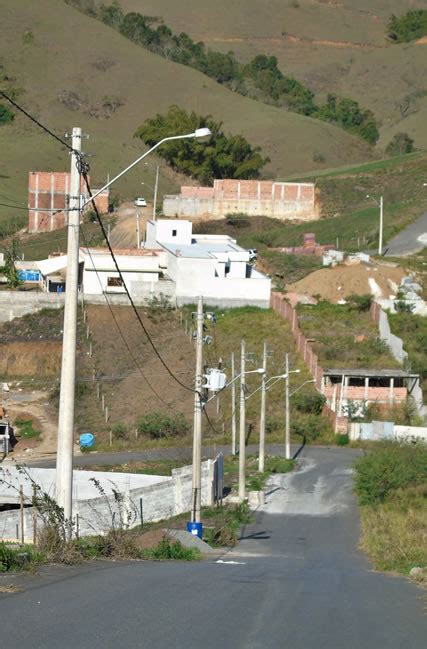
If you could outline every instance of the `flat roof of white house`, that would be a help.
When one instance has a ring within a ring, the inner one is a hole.
[[[216,258],[216,254],[229,254],[244,253],[245,255],[249,252],[241,247],[232,239],[226,236],[222,240],[215,236],[212,241],[203,238],[200,240],[196,239],[190,244],[168,243],[161,243],[162,247],[176,256],[192,258],[202,258],[207,259]]]
[[[124,248],[113,248],[113,252],[115,256],[157,256],[162,252],[162,248],[152,249]],[[107,248],[80,248],[80,252],[84,254],[92,257],[110,255],[110,250]]]

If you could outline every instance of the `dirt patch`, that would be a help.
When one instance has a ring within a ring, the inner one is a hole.
[[[160,529],[152,530],[145,533],[136,535],[133,539],[136,547],[141,550],[154,548],[158,545],[167,534],[164,530]]]
[[[303,279],[286,287],[288,291],[309,296],[316,296],[335,303],[353,294],[358,295],[374,295],[378,297],[388,298],[392,295],[396,295],[396,290],[405,274],[403,268],[380,265],[374,265],[360,264],[353,266],[340,265],[333,268],[325,268],[314,272]]]
[[[13,342],[0,345],[0,374],[3,378],[12,377],[48,377],[57,376],[60,370],[61,364],[61,358],[62,342],[58,341],[29,341],[27,342]]]
[[[19,437],[13,453],[13,458],[17,460],[31,456],[31,458],[52,454],[56,452],[57,428],[57,414],[55,409],[49,402],[49,393],[44,391],[26,392],[21,392],[17,391],[9,393],[6,404],[8,416],[13,426],[15,419],[31,419],[33,423],[33,428],[41,431],[40,437],[31,438]]]

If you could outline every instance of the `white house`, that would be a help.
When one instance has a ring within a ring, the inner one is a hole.
[[[165,251],[161,249],[147,249],[117,249],[113,251],[124,282],[130,294],[136,297],[143,294],[149,296],[153,285],[157,286],[164,276],[166,269],[167,257]],[[125,293],[125,288],[114,263],[112,256],[107,248],[80,248],[80,258],[83,262],[83,269],[81,283],[84,295],[121,294]],[[165,287],[165,293],[169,291]]]
[[[270,301],[271,281],[268,277],[256,270],[250,262],[250,253],[238,245],[231,237],[223,235],[192,235],[192,222],[185,220],[166,220],[147,221],[145,250],[162,248],[167,254],[167,274],[174,281],[176,290],[176,300],[178,304],[191,303],[201,294],[208,304],[226,307],[251,305],[263,307],[268,307]]]

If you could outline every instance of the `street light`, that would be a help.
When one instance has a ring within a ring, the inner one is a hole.
[[[375,201],[375,203],[379,206],[380,210],[380,214],[379,235],[379,242],[378,251],[379,255],[382,255],[383,241],[383,195],[380,196],[380,200],[379,201],[374,197],[368,194],[367,193],[366,198],[370,198]]]
[[[153,151],[166,142],[176,140],[194,138],[205,138],[211,136],[211,131],[205,127],[188,134],[165,137],[138,158],[85,201],[80,202],[81,173],[79,169],[81,142],[81,129],[73,128],[70,191],[70,214],[68,224],[67,265],[67,288],[65,296],[63,339],[61,370],[60,398],[58,422],[58,436],[56,470],[56,498],[59,506],[63,509],[64,517],[68,524],[67,535],[71,537],[73,470],[73,452],[75,389],[76,348],[78,287],[79,242],[80,211]]]

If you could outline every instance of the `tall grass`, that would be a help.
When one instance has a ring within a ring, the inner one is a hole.
[[[355,488],[361,507],[361,518],[362,528],[361,547],[365,550],[377,569],[408,574],[411,568],[415,566],[425,567],[427,563],[427,445],[420,443],[415,444],[383,443],[371,449],[367,455],[358,459],[355,465]]]

